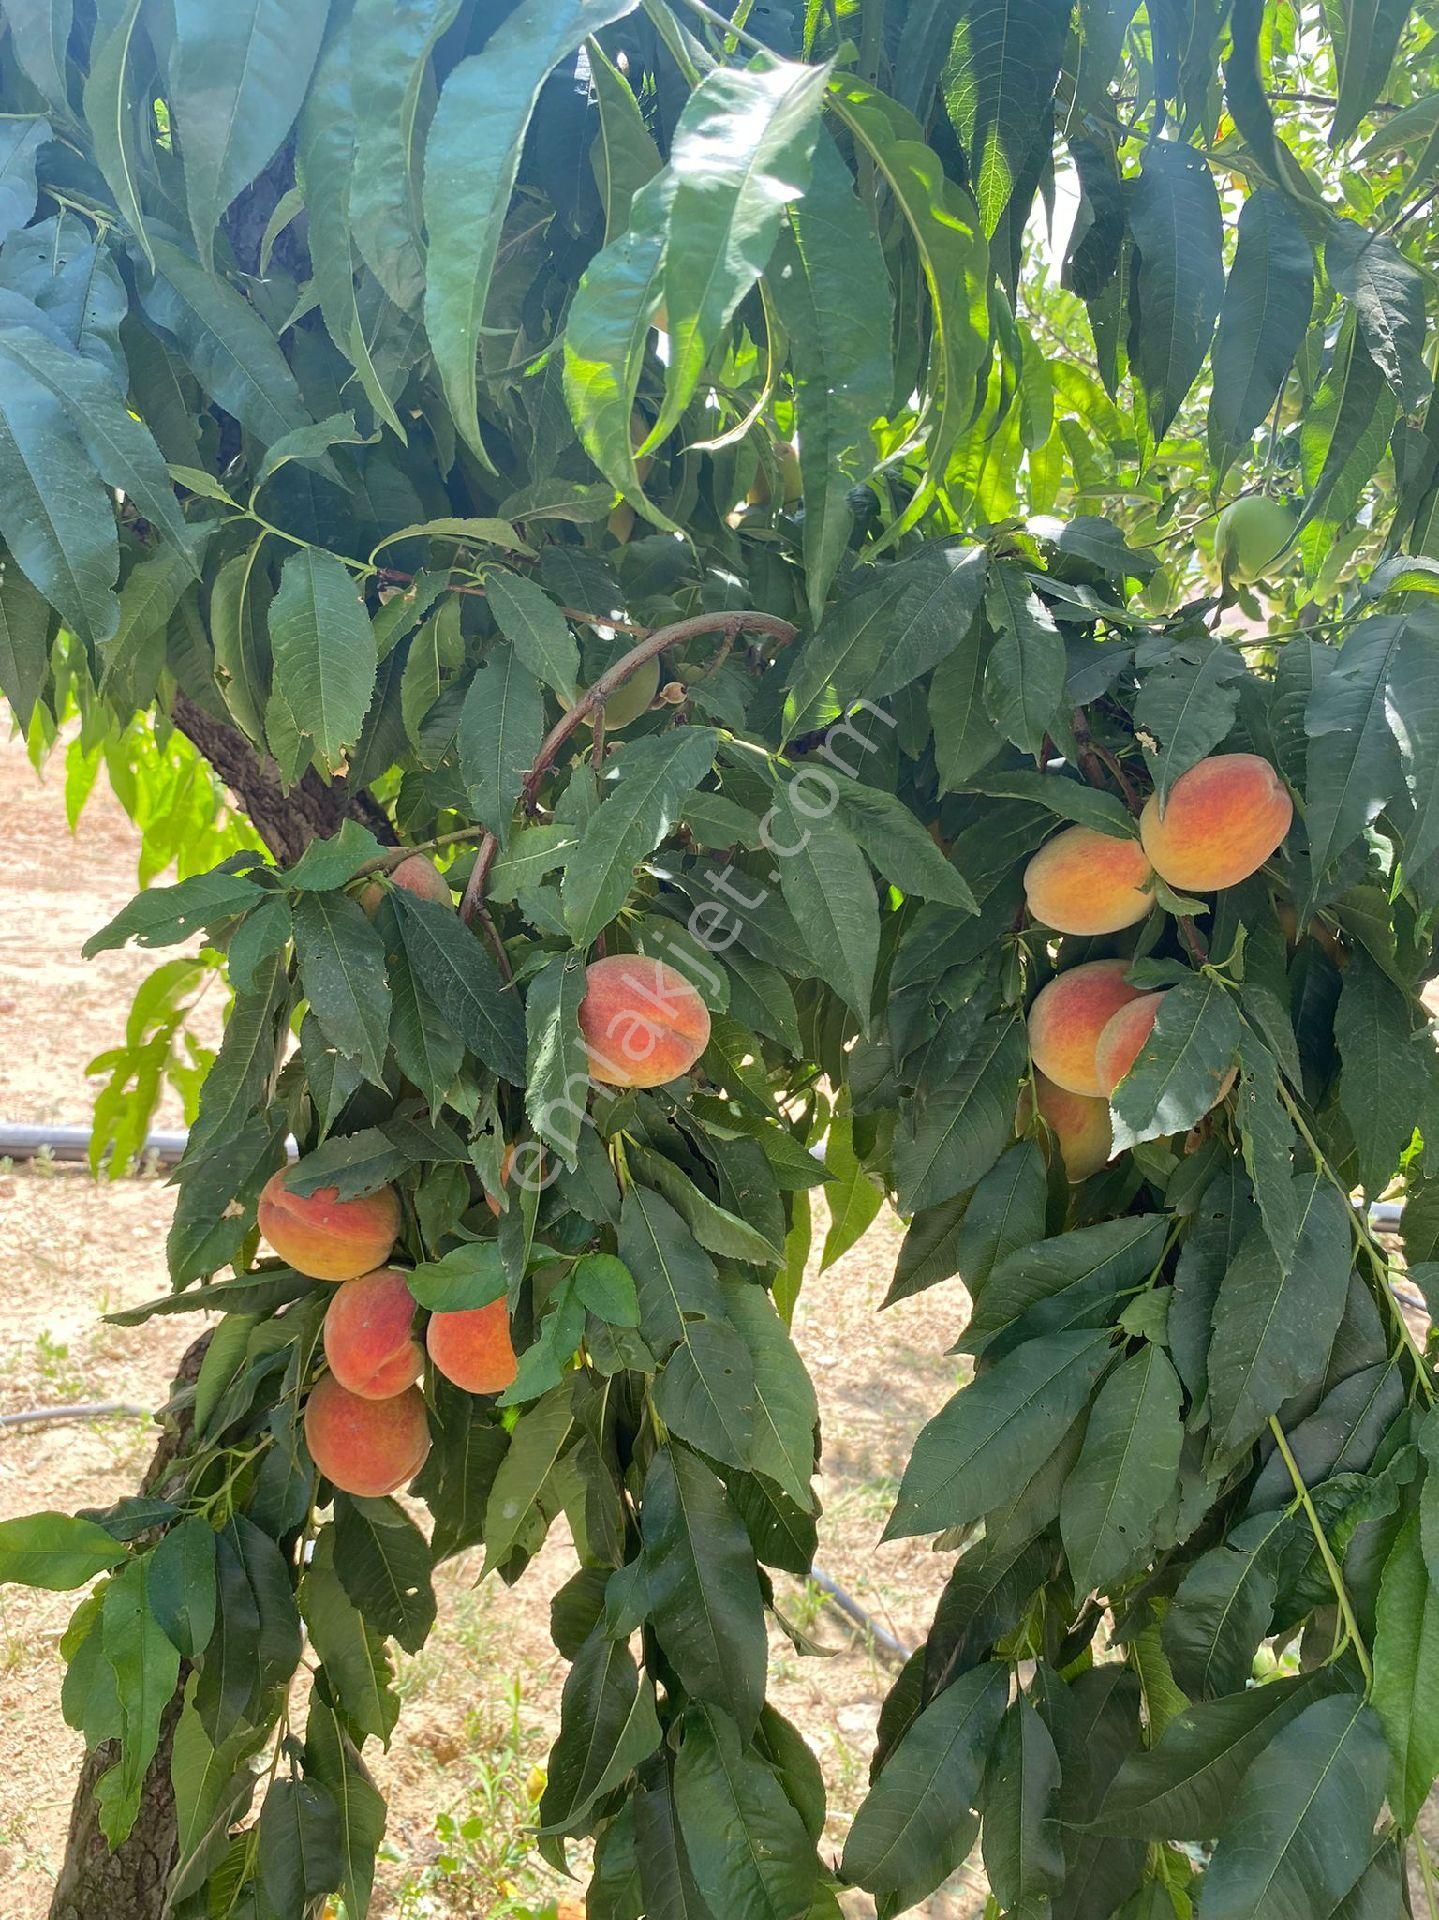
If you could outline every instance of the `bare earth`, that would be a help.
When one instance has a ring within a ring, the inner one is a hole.
[[[548,1598],[574,1564],[559,1531],[518,1589],[476,1584],[480,1556],[466,1556],[441,1570],[441,1623],[425,1651],[402,1667],[406,1706],[392,1751],[367,1755],[390,1801],[390,1830],[373,1909],[378,1920],[553,1915],[556,1896],[581,1894],[525,1859],[524,1821],[556,1719],[564,1668],[548,1641]],[[0,1121],[87,1124],[94,1090],[85,1065],[120,1036],[133,991],[163,955],[109,954],[87,964],[80,946],[135,890],[136,835],[101,783],[72,838],[66,824],[60,759],[38,783],[18,740],[0,738],[0,815],[7,850],[0,902]],[[949,1562],[916,1543],[876,1544],[914,1434],[957,1383],[957,1363],[943,1354],[964,1319],[965,1297],[956,1282],[878,1316],[899,1242],[898,1224],[886,1212],[859,1246],[822,1277],[812,1270],[796,1316],[796,1337],[818,1385],[825,1435],[820,1564],[907,1645],[921,1637]],[[7,1309],[0,1327],[0,1413],[87,1400],[159,1405],[184,1348],[199,1330],[194,1315],[126,1330],[100,1325],[99,1315],[167,1291],[163,1244],[173,1197],[153,1176],[96,1185],[85,1170],[0,1165],[0,1209]],[[5,1769],[0,1770],[0,1920],[37,1920],[44,1914],[62,1846],[81,1741],[60,1718],[60,1639],[76,1596],[42,1594],[0,1588],[0,1723],[7,1729]],[[779,1605],[829,1651],[829,1658],[801,1658],[775,1638],[772,1697],[813,1742],[825,1766],[835,1852],[863,1793],[874,1724],[892,1670],[799,1583],[780,1577]],[[107,1503],[134,1488],[153,1444],[147,1420],[131,1416],[0,1433],[0,1516]],[[983,1904],[984,1880],[971,1862],[920,1911],[934,1920],[961,1920]],[[214,993],[198,1024],[213,1044],[222,1010]],[[845,1907],[857,1919],[874,1911],[860,1898]],[[180,1124],[172,1104],[159,1124]]]

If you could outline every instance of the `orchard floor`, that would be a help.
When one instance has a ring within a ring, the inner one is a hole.
[[[512,1920],[554,1914],[557,1897],[583,1895],[528,1860],[524,1823],[557,1716],[564,1668],[548,1642],[548,1597],[574,1564],[559,1529],[520,1586],[477,1585],[478,1554],[442,1568],[440,1625],[424,1652],[403,1664],[404,1712],[392,1750],[368,1756],[390,1802],[390,1827],[373,1912],[378,1920]],[[61,757],[38,782],[18,740],[0,735],[0,818],[6,849],[0,893],[0,1120],[86,1124],[95,1088],[84,1068],[121,1034],[132,993],[160,956],[128,953],[81,961],[80,946],[134,891],[137,837],[101,782],[72,837],[66,824]],[[916,1542],[879,1547],[879,1534],[916,1431],[956,1384],[956,1362],[944,1356],[964,1317],[957,1283],[878,1316],[900,1237],[887,1213],[854,1250],[823,1276],[811,1272],[795,1318],[797,1339],[818,1385],[825,1435],[820,1565],[906,1644],[921,1636],[948,1564]],[[129,1330],[102,1325],[99,1315],[167,1291],[163,1246],[173,1195],[155,1176],[95,1185],[84,1168],[0,1165],[5,1311],[0,1320],[0,1413],[86,1400],[158,1405],[197,1323],[188,1315]],[[81,1743],[60,1718],[60,1639],[75,1598],[0,1588],[0,1722],[7,1734],[0,1778],[0,1920],[41,1920],[61,1853]],[[829,1788],[834,1853],[862,1796],[875,1722],[892,1670],[811,1591],[781,1576],[779,1604],[829,1655],[802,1659],[775,1636],[772,1696],[818,1748]],[[153,1446],[153,1430],[141,1415],[0,1432],[0,1515],[105,1504],[133,1489]],[[968,1865],[920,1911],[936,1920],[977,1914],[986,1890],[977,1866]],[[213,1042],[221,1010],[218,990],[197,1023]],[[852,1917],[874,1912],[862,1897],[845,1908]]]

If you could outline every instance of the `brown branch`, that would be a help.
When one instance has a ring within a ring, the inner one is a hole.
[[[1108,770],[1121,792],[1126,806],[1132,815],[1138,815],[1142,808],[1142,804],[1116,756],[1103,744],[1094,740],[1083,708],[1075,707],[1073,714],[1073,727],[1077,744],[1079,765],[1087,783],[1101,790],[1105,789],[1104,768]]]
[[[670,648],[709,633],[721,632],[731,648],[738,634],[747,630],[766,634],[785,646],[797,636],[798,628],[782,618],[757,611],[731,611],[697,615],[653,631],[597,678],[546,736],[525,779],[520,798],[527,811],[533,803],[545,775],[568,740],[641,667]],[[459,910],[467,924],[476,917],[498,847],[493,833],[485,833]]]

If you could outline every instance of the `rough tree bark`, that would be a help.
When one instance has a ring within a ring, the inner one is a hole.
[[[99,1829],[94,1789],[118,1756],[113,1743],[103,1743],[85,1756],[73,1802],[65,1855],[50,1908],[50,1920],[163,1920],[166,1884],[176,1857],[177,1833],[171,1778],[171,1740],[179,1709],[179,1692],[162,1722],[160,1744],[143,1788],[140,1811],[129,1836],[113,1853]],[[397,840],[387,816],[367,791],[350,789],[343,780],[326,785],[312,770],[286,794],[274,763],[260,755],[242,733],[203,711],[181,691],[176,694],[171,717],[231,791],[275,858],[286,865],[296,860],[312,839],[331,836],[348,817],[368,827],[383,845]],[[167,1424],[142,1481],[142,1492],[158,1491],[189,1438],[189,1417],[183,1412]],[[175,1380],[176,1388],[195,1382],[208,1339],[207,1333],[189,1347]]]

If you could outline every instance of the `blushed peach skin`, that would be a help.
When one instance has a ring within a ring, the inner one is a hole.
[[[506,1301],[502,1299],[482,1308],[432,1314],[425,1339],[433,1365],[454,1385],[474,1393],[492,1394],[501,1392],[513,1383],[517,1372]]]
[[[1275,768],[1259,756],[1242,753],[1207,757],[1178,778],[1170,790],[1161,816],[1158,795],[1152,795],[1142,811],[1140,829],[1144,848],[1155,869],[1170,886],[1181,891],[1207,892],[1234,886],[1258,870],[1282,843],[1293,820],[1293,803]]]
[[[332,1375],[326,1375],[314,1386],[305,1409],[305,1438],[318,1470],[340,1490],[357,1496],[378,1497],[395,1491],[411,1481],[424,1463],[430,1444],[425,1400],[417,1386],[384,1400],[366,1399],[349,1391]]]
[[[1019,1125],[1026,1125],[1032,1105],[1037,1104],[1038,1112],[1055,1134],[1068,1180],[1073,1184],[1083,1181],[1106,1165],[1112,1156],[1113,1146],[1109,1108],[1106,1100],[1072,1093],[1060,1087],[1043,1074],[1036,1071],[1032,1095],[1027,1092],[1020,1102]]]
[[[333,1375],[348,1391],[367,1399],[386,1399],[400,1393],[417,1381],[423,1370],[423,1350],[412,1333],[416,1305],[404,1274],[393,1268],[383,1268],[342,1283],[330,1303],[323,1327],[324,1349]]]
[[[1153,906],[1153,874],[1148,857],[1138,841],[1113,837],[1082,826],[1074,826],[1056,835],[1037,852],[1026,868],[1024,883],[1030,915],[1042,925],[1075,935],[1097,935],[1118,931],[1143,919]]]
[[[638,955],[613,955],[594,962],[587,968],[585,993],[579,1011],[579,1022],[587,1049],[591,1079],[609,1086],[646,1088],[665,1084],[688,1072],[706,1048],[710,1032],[709,1013],[695,988],[680,972],[655,958]]]
[[[1064,972],[1042,989],[1031,1006],[1028,1023],[1031,1056],[1036,1067],[1064,1091],[1094,1097],[1104,1093],[1096,1070],[1095,1050],[1101,1031],[1119,1009],[1140,996],[1139,991],[1124,979],[1129,961],[1121,959],[1090,962]]]
[[[1152,1030],[1165,995],[1161,991],[1146,994],[1122,1008],[1108,1022],[1100,1035],[1096,1050],[1096,1065],[1103,1093],[1110,1097],[1120,1082],[1129,1072]]]
[[[451,888],[430,859],[420,853],[408,856],[389,872],[389,878],[393,884],[418,897],[448,907],[454,905]],[[384,894],[384,888],[376,881],[371,881],[362,889],[359,897],[361,906],[368,916],[373,917]]]
[[[258,1220],[261,1231],[278,1256],[297,1271],[310,1277],[334,1281],[350,1280],[384,1265],[392,1250],[400,1227],[400,1202],[393,1188],[386,1186],[371,1194],[343,1201],[334,1187],[321,1188],[309,1197],[292,1193],[286,1183],[293,1169],[280,1169],[267,1182],[259,1198]]]
[[[514,1143],[510,1143],[505,1146],[500,1165],[500,1183],[502,1187],[508,1182],[514,1161],[516,1149]],[[502,1209],[498,1198],[487,1190],[484,1195],[486,1206],[497,1219],[501,1216]]]

